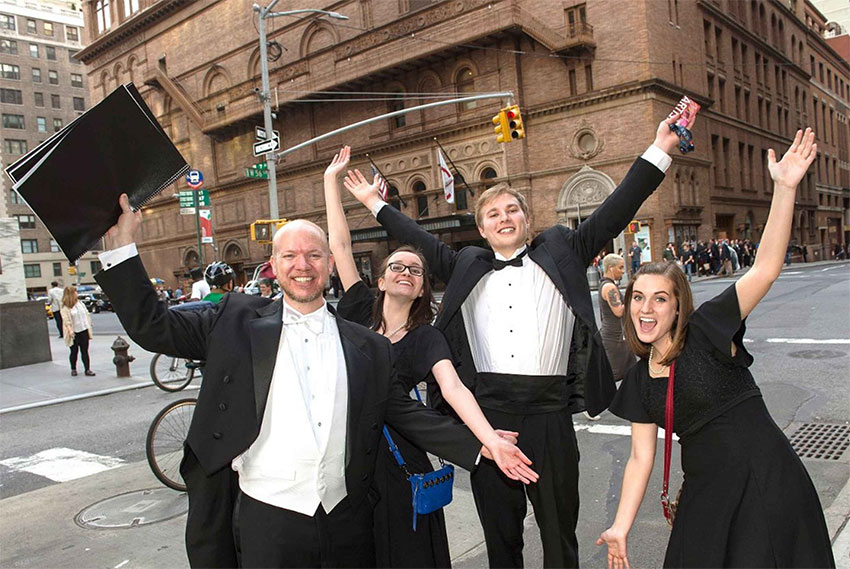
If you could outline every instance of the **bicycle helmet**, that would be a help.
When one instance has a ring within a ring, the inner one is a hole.
[[[221,262],[214,262],[207,266],[204,272],[204,277],[207,283],[212,287],[217,287],[221,288],[234,279],[234,271],[228,264]]]

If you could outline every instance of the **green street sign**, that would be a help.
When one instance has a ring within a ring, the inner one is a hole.
[[[254,168],[245,168],[245,176],[249,178],[258,179],[265,179],[265,180],[269,179],[269,175],[267,170],[262,170]]]
[[[180,208],[189,208],[194,207],[194,197],[195,191],[180,191],[178,194]],[[208,190],[201,190],[197,192],[198,198],[198,205],[202,207],[210,207],[210,198]]]
[[[251,168],[257,170],[266,171],[268,170],[268,166],[267,162],[261,162],[253,165]]]

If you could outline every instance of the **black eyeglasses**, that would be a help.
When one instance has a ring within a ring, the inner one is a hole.
[[[397,262],[393,262],[388,264],[387,268],[391,271],[397,273],[403,273],[406,268],[412,276],[421,277],[424,275],[424,269],[419,266],[413,266],[407,265]]]

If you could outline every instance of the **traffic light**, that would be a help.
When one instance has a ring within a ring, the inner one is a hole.
[[[511,141],[509,127],[505,109],[501,109],[497,115],[493,117],[492,121],[495,126],[494,131],[497,136],[497,143],[505,143]]]
[[[252,223],[250,227],[252,240],[262,244],[268,243],[272,243],[274,235],[277,230],[289,221],[285,219],[269,220],[258,220]]]
[[[72,276],[76,275],[77,274],[77,270],[75,266],[69,266],[68,269],[68,274]]]
[[[639,221],[633,221],[629,223],[628,228],[628,233],[636,234],[636,233],[640,232],[641,226]]]
[[[509,131],[510,140],[517,140],[525,137],[524,127],[519,107],[516,105],[512,105],[503,110],[505,114]]]

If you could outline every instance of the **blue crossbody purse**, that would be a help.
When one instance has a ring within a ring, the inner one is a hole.
[[[449,504],[452,499],[452,489],[454,474],[454,466],[445,464],[440,458],[441,468],[432,472],[411,474],[398,448],[385,425],[383,431],[391,452],[399,466],[406,474],[411,485],[413,518],[413,528],[416,532],[418,515],[429,514]],[[414,388],[417,398],[422,402],[418,389]]]

